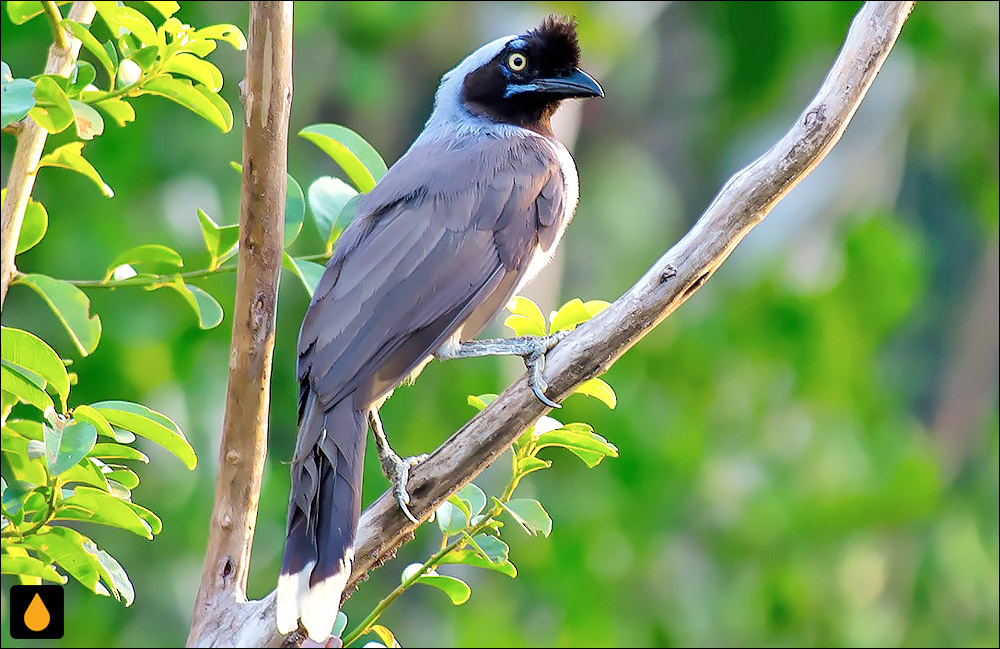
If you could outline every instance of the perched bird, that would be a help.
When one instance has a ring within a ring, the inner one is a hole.
[[[511,353],[524,357],[534,393],[549,405],[541,370],[545,352],[558,341],[552,337],[469,342],[503,309],[514,294],[550,259],[575,210],[580,192],[574,160],[554,135],[549,120],[564,99],[604,96],[600,84],[579,68],[580,53],[575,22],[549,16],[536,29],[492,41],[474,52],[441,79],[432,113],[421,135],[358,205],[357,216],[339,240],[302,323],[298,344],[299,430],[293,461],[286,541],[277,595],[277,627],[283,634],[295,630],[299,618],[311,639],[321,643],[329,637],[351,568],[360,509],[363,458],[369,421],[374,429],[384,472],[393,481],[400,506],[411,519],[405,487],[408,471],[420,458],[400,459],[387,445],[377,410],[395,387],[418,373],[429,360]]]

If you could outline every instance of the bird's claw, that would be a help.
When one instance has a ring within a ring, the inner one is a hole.
[[[537,399],[550,408],[558,409],[562,406],[548,398],[544,393],[548,386],[543,374],[545,363],[545,354],[567,335],[569,331],[562,331],[538,339],[538,347],[523,358],[528,371],[528,384]]]
[[[412,514],[407,505],[410,501],[410,497],[406,489],[410,470],[429,456],[425,454],[409,457],[404,459],[393,453],[382,458],[382,466],[383,472],[393,485],[393,491],[400,509],[409,520],[417,525],[421,522]]]

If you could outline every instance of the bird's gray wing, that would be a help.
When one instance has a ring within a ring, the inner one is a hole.
[[[483,140],[455,149],[440,143],[413,147],[360,203],[358,216],[342,237],[313,298],[300,330],[298,376],[304,393],[310,389],[327,408],[353,392],[356,407],[364,408],[393,388],[476,313],[476,331],[463,331],[463,336],[473,336],[505,305],[526,270],[536,247],[549,241],[563,216],[563,179],[553,147],[540,137]]]

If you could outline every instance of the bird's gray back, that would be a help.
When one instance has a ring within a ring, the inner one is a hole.
[[[394,387],[461,327],[463,339],[474,336],[502,309],[527,272],[533,258],[549,252],[560,236],[576,204],[575,167],[568,190],[562,144],[526,131],[515,137],[420,138],[360,202],[356,219],[343,234],[315,292],[299,335],[298,377],[304,391],[312,388],[327,408],[354,391],[356,407],[365,408]]]

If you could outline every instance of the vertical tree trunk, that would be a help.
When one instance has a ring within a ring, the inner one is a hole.
[[[227,399],[214,506],[210,524],[209,542],[188,641],[188,645],[234,645],[239,630],[220,624],[218,612],[246,599],[246,586],[266,449],[270,379],[278,285],[281,263],[287,163],[287,144],[292,88],[292,2],[251,2],[246,78],[241,85],[244,121],[242,192],[237,287],[234,309]]]

